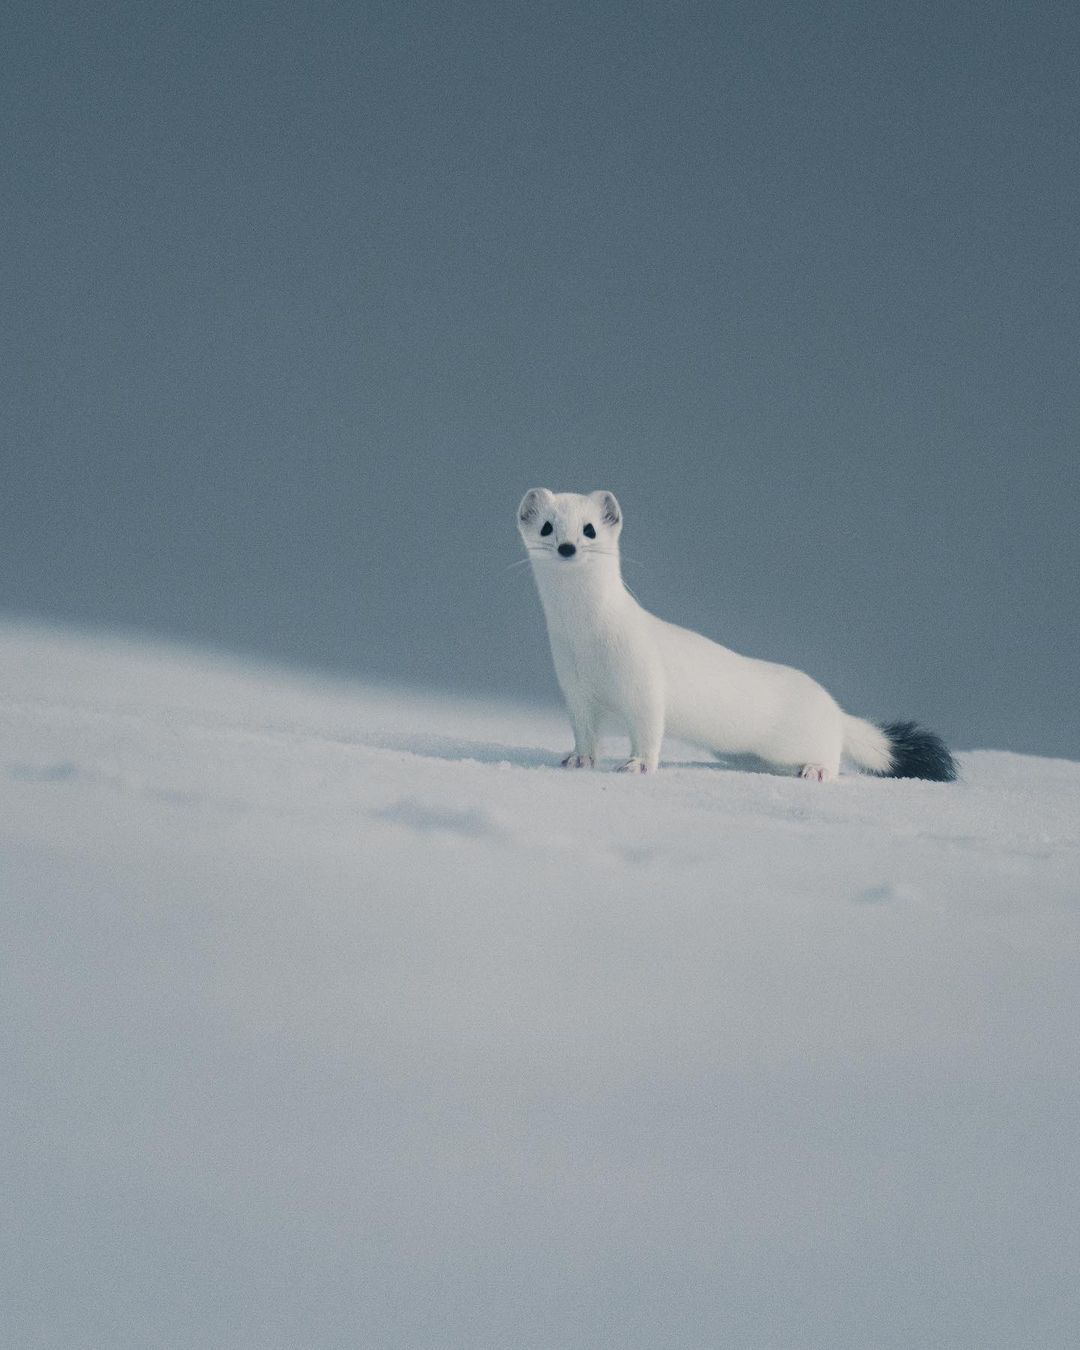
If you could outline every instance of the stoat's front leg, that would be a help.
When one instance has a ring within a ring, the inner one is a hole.
[[[564,691],[574,736],[574,751],[561,761],[562,766],[568,768],[593,768],[597,757],[599,716],[595,705],[585,697]]]
[[[664,730],[665,710],[663,689],[659,679],[639,683],[630,694],[625,696],[624,713],[630,740],[631,757],[619,767],[618,772],[637,773],[655,772],[658,767]]]

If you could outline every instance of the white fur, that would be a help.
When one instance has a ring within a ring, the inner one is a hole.
[[[522,499],[517,524],[529,554],[545,616],[556,673],[567,704],[575,740],[573,753],[563,762],[569,767],[591,767],[596,758],[600,730],[610,719],[622,724],[630,737],[631,757],[621,769],[641,773],[657,769],[664,734],[705,747],[717,754],[753,755],[779,770],[821,782],[837,776],[842,754],[868,770],[887,772],[892,763],[890,743],[878,726],[845,714],[828,693],[809,676],[790,667],[742,656],[696,633],[661,620],[643,609],[625,588],[621,576],[618,544],[623,515],[614,496],[603,491],[585,495],[533,489]],[[558,554],[559,545],[572,545],[576,551],[569,559]],[[539,533],[547,521],[554,527],[546,538]],[[583,532],[590,523],[597,534],[592,541]]]

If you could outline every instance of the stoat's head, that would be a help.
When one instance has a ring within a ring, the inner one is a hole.
[[[525,494],[518,509],[517,524],[524,543],[534,562],[549,562],[561,565],[574,564],[581,565],[601,559],[618,559],[618,539],[622,526],[622,512],[616,499],[611,492],[597,491],[586,495],[571,493],[554,494],[544,488],[534,488]]]

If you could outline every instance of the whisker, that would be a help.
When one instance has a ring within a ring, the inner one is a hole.
[[[507,564],[503,570],[515,570],[529,564],[534,558],[538,558],[553,562],[556,549],[552,546],[526,544],[525,549],[529,556]],[[590,556],[619,558],[636,566],[645,567],[645,563],[639,560],[620,553],[616,550],[592,547],[583,547],[582,552],[583,559]]]

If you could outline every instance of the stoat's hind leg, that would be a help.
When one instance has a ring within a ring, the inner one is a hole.
[[[819,764],[808,763],[802,766],[798,774],[803,779],[811,781],[825,782],[834,780],[838,775],[838,770],[832,767]]]

